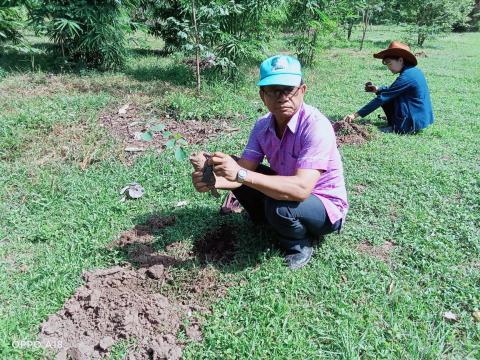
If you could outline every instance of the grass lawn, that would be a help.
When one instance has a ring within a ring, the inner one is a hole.
[[[192,73],[175,58],[161,57],[153,51],[133,51],[126,71],[115,73],[77,72],[50,75],[47,58],[35,60],[42,70],[29,71],[30,60],[0,54],[0,278],[0,358],[40,359],[42,352],[37,346],[18,346],[19,340],[35,341],[40,325],[49,315],[55,313],[82,283],[81,272],[124,262],[124,253],[109,249],[111,241],[153,213],[174,214],[178,222],[155,236],[157,250],[178,241],[190,244],[206,232],[228,222],[236,225],[239,249],[232,263],[217,266],[219,281],[226,279],[233,284],[225,297],[214,302],[203,326],[203,342],[189,342],[182,355],[187,359],[480,359],[480,322],[475,321],[471,312],[480,309],[480,49],[480,33],[454,34],[429,42],[419,63],[429,82],[436,119],[434,126],[415,136],[384,134],[374,128],[375,139],[364,145],[341,147],[351,208],[342,234],[329,236],[317,249],[311,264],[298,271],[288,271],[266,237],[240,216],[218,217],[218,199],[194,192],[190,182],[190,163],[175,161],[171,151],[147,151],[130,165],[126,160],[122,144],[98,124],[101,114],[115,114],[124,103],[136,103],[145,122],[157,122],[159,114],[169,113],[186,121],[194,118],[218,122],[226,121],[241,130],[214,138],[206,145],[188,146],[188,152],[202,148],[240,154],[255,119],[263,110],[255,88],[256,68],[247,69],[245,82],[235,85],[226,83],[206,84],[201,99],[195,98]],[[372,96],[363,92],[363,83],[390,84],[394,78],[371,54],[404,34],[375,28],[362,52],[343,47],[323,51],[315,67],[306,70],[307,101],[335,121],[363,105]],[[124,185],[136,180],[147,190],[140,200],[120,202],[118,192]],[[385,243],[391,245],[382,260],[368,251],[380,249]],[[443,315],[450,310],[459,321],[447,321]],[[377,111],[366,119],[378,126]],[[112,357],[122,358],[122,343]],[[187,270],[180,268],[171,270],[181,276]],[[175,207],[179,201],[189,201],[185,207]]]

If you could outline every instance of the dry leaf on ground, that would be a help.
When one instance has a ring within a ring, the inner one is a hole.
[[[448,311],[444,313],[443,316],[444,319],[449,321],[456,322],[458,321],[458,316],[454,313],[450,311]]]

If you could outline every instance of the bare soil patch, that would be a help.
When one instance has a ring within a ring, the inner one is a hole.
[[[234,228],[228,225],[224,225],[218,229],[207,233],[201,238],[196,241],[193,248],[194,252],[203,263],[216,262],[227,262],[232,260],[235,252],[235,247],[236,241]]]
[[[235,240],[233,226],[224,225],[207,233],[192,245],[188,246],[181,242],[169,244],[164,251],[156,251],[153,244],[155,234],[165,227],[175,224],[175,216],[162,216],[154,214],[143,223],[123,233],[108,247],[124,250],[131,264],[83,273],[84,283],[56,314],[50,316],[41,326],[39,340],[46,347],[57,351],[57,359],[89,359],[108,357],[114,344],[122,340],[133,341],[127,351],[127,359],[180,359],[183,348],[188,341],[202,341],[202,317],[209,312],[209,306],[225,294],[232,283],[219,280],[219,270],[210,265],[202,268],[187,266],[198,258],[201,262],[219,261],[224,263],[232,259]],[[185,336],[189,340],[181,340],[178,336],[181,332]],[[51,344],[61,344],[61,348],[52,349]]]
[[[391,241],[386,240],[385,243],[379,246],[376,246],[367,241],[364,241],[357,246],[357,251],[374,257],[386,263],[390,263],[390,256],[392,251],[396,248],[396,244]]]
[[[93,164],[107,159],[113,157],[118,157],[124,154],[116,147],[112,147],[107,137],[95,130],[92,125],[82,121],[77,123],[61,124],[54,124],[51,129],[40,129],[29,135],[28,140],[22,143],[18,148],[21,161],[30,165],[35,169],[47,165],[54,165],[61,162],[76,165],[83,171]],[[13,160],[14,158],[10,159],[6,157],[5,160]]]
[[[50,96],[63,95],[67,94],[70,95],[81,93],[95,93],[106,92],[116,96],[120,96],[131,93],[133,88],[139,92],[146,91],[155,92],[140,82],[124,76],[109,76],[108,78],[100,77],[82,77],[67,75],[48,73],[50,74],[32,74],[18,75],[0,83],[0,92],[1,98],[14,98],[20,96],[23,98],[29,98]],[[158,87],[154,90],[158,93]],[[164,87],[169,85],[162,84]]]
[[[352,192],[357,195],[361,195],[366,192],[367,186],[363,184],[362,184],[356,184],[352,186]]]
[[[190,145],[206,143],[217,136],[222,133],[231,133],[239,130],[239,128],[233,127],[228,119],[215,119],[215,121],[206,121],[192,120],[178,121],[172,116],[158,112],[149,104],[142,105],[134,103],[128,103],[123,106],[129,106],[121,113],[116,109],[110,109],[99,116],[100,124],[105,128],[117,139],[122,143],[125,151],[128,158],[132,159],[148,149],[154,149],[161,152],[165,149],[167,140],[160,132],[154,132],[152,141],[146,141],[141,138],[143,134],[156,125],[161,124],[165,125],[165,131],[181,135]]]
[[[373,138],[373,135],[369,126],[347,122],[342,120],[337,122],[333,123],[333,127],[336,135],[337,141],[337,145],[340,146],[345,144],[360,145],[365,143]]]

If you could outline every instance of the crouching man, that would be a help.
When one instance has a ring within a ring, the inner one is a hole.
[[[329,120],[315,108],[304,103],[304,98],[307,88],[302,79],[301,65],[296,58],[282,55],[269,58],[260,65],[259,94],[269,113],[257,120],[241,157],[237,159],[220,152],[215,152],[209,160],[214,165],[215,189],[230,189],[255,223],[269,223],[277,235],[281,247],[285,252],[285,261],[289,268],[294,269],[302,267],[308,263],[313,253],[312,240],[316,237],[340,230],[348,209],[347,195],[344,182],[342,161],[337,148],[335,135]],[[202,171],[197,171],[192,174],[193,185],[198,192],[209,192],[209,187],[202,179]],[[270,167],[261,164],[265,156]]]

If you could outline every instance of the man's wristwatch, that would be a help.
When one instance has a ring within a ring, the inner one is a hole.
[[[243,183],[246,179],[248,172],[246,169],[242,168],[238,171],[236,178],[236,181],[240,183]]]

